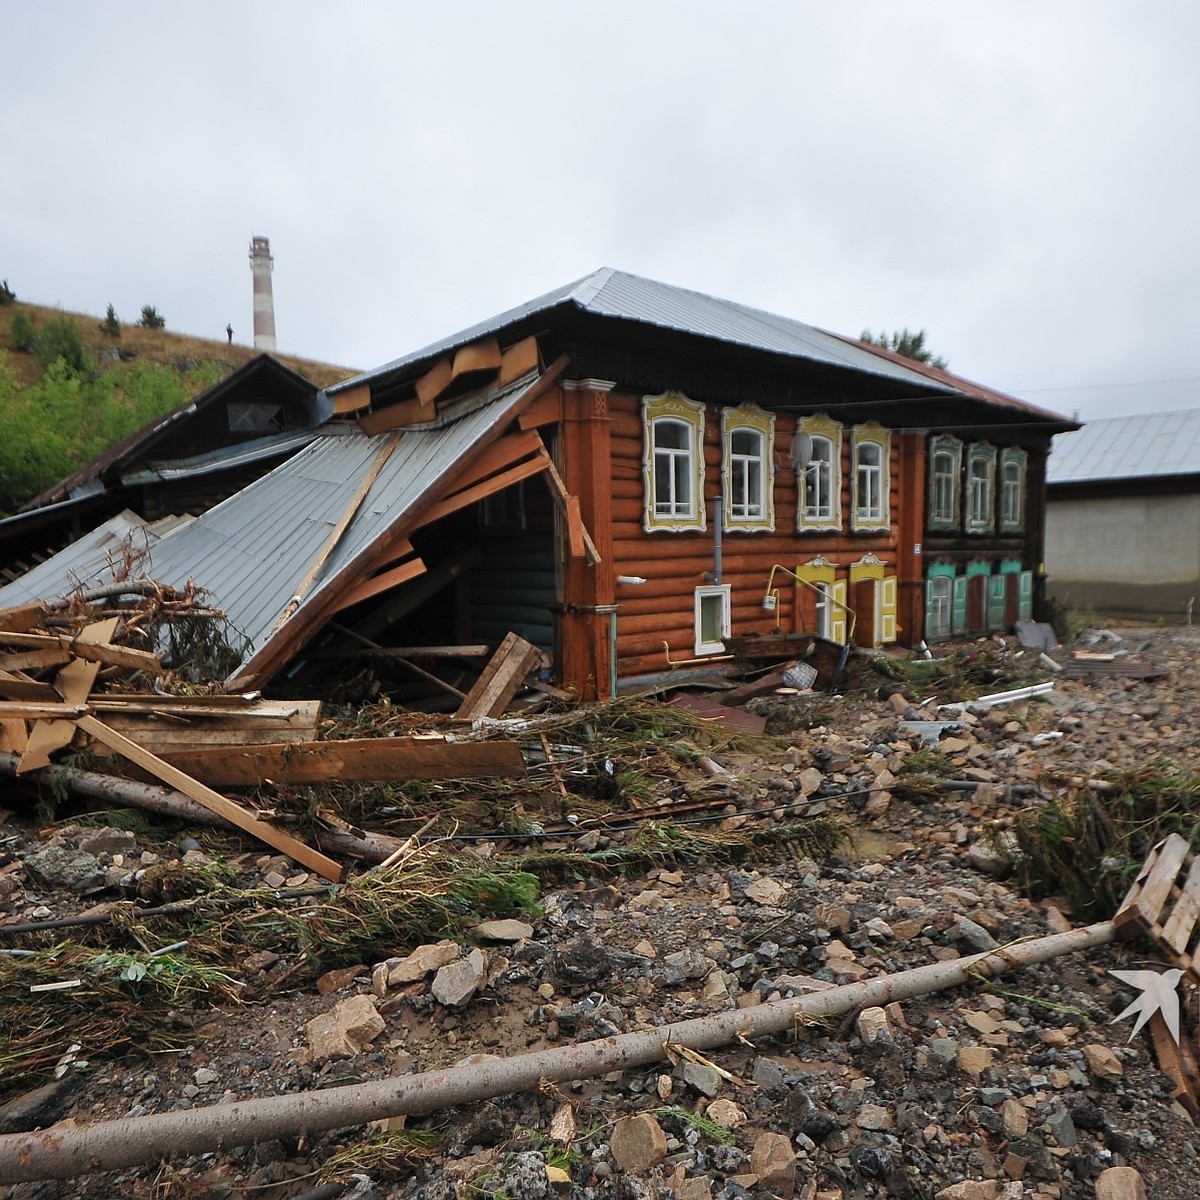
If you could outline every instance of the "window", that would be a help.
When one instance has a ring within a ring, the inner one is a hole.
[[[520,480],[514,485],[485,497],[478,503],[479,527],[492,533],[507,533],[524,534],[527,528],[525,493],[525,480]]]
[[[836,580],[836,565],[822,556],[818,556],[796,568],[796,576],[799,581],[797,593],[798,631],[808,630],[811,617],[811,631],[824,638],[844,645],[847,639],[846,580]]]
[[[793,457],[797,478],[798,503],[797,508],[797,527],[800,531],[839,529],[841,524],[840,494],[841,488],[841,426],[824,415],[801,418],[793,449]]]
[[[774,526],[773,500],[774,478],[773,451],[774,416],[752,406],[724,410],[722,418],[723,460],[724,527],[728,531],[771,531]]]
[[[696,588],[694,601],[695,637],[694,653],[698,656],[722,653],[725,649],[724,639],[729,637],[731,632],[730,617],[730,585],[713,585]]]
[[[959,484],[962,455],[962,444],[955,438],[944,435],[932,438],[930,445],[929,488],[929,508],[928,523],[931,528],[944,529],[954,529],[959,527],[960,482]]]
[[[285,429],[284,413],[281,405],[267,402],[230,402],[226,408],[230,432],[274,432]]]
[[[856,531],[867,530],[886,530],[890,524],[888,498],[890,479],[890,466],[889,462],[890,438],[886,430],[876,425],[863,425],[853,430],[853,453],[854,467],[853,490],[853,527]]]
[[[1005,532],[1020,532],[1024,526],[1024,504],[1026,465],[1027,456],[1025,451],[1011,447],[1003,451],[1001,457],[1001,529]]]
[[[643,467],[646,500],[644,528],[648,531],[704,530],[705,516],[702,496],[704,407],[677,393],[667,393],[656,397],[645,397],[643,404],[645,439]]]
[[[926,614],[925,637],[930,640],[942,640],[950,637],[952,628],[951,622],[954,578],[951,573],[941,571],[936,575],[931,571],[927,581]]]
[[[994,528],[994,485],[996,462],[996,450],[988,444],[982,443],[970,447],[968,474],[968,497],[967,532],[991,532]]]

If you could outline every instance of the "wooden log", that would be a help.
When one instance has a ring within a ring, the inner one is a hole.
[[[385,780],[519,777],[526,773],[519,746],[510,741],[456,742],[416,738],[377,738],[212,748],[163,754],[164,760],[210,786],[254,787],[267,780],[280,784],[295,785],[324,783],[333,780]]]
[[[255,817],[227,798],[207,787],[92,716],[85,716],[79,719],[79,726],[84,732],[172,787],[195,800],[261,841],[334,882],[339,882],[344,874],[342,866],[284,831]]]
[[[509,632],[476,683],[466,697],[455,715],[458,720],[471,721],[481,717],[498,717],[519,689],[525,677],[539,661],[541,653],[537,647],[521,638],[515,632]]]

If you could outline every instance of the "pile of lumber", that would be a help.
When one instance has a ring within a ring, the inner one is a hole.
[[[17,776],[46,771],[57,753],[75,745],[118,756],[156,781],[328,879],[341,880],[344,868],[337,862],[214,789],[279,784],[315,784],[343,780],[520,776],[526,769],[518,746],[511,742],[448,741],[438,735],[318,742],[319,701],[266,701],[258,693],[170,695],[159,689],[172,679],[156,653],[127,643],[146,639],[146,625],[137,618],[164,599],[160,590],[107,615],[103,597],[70,613],[36,604],[0,610],[0,764]],[[467,712],[489,712],[510,699],[536,658],[537,650],[512,636],[485,671]],[[205,615],[193,594],[170,602],[193,605],[192,615]]]

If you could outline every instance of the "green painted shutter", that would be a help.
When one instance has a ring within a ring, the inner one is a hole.
[[[966,633],[967,621],[967,576],[955,576],[953,583],[951,606],[951,628],[953,634],[957,635]]]
[[[1020,573],[1019,580],[1019,589],[1018,610],[1019,620],[1032,620],[1033,594],[1033,571],[1025,571]]]
[[[987,583],[987,627],[992,630],[1003,628],[1005,624],[1006,594],[1007,580],[1005,574],[997,574],[989,577]]]

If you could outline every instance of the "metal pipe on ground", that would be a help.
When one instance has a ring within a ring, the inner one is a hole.
[[[856,1008],[882,1005],[993,977],[1010,970],[1111,942],[1116,928],[1110,921],[960,959],[935,963],[894,974],[771,1003],[583,1043],[372,1082],[72,1127],[63,1126],[0,1137],[0,1183],[67,1178],[309,1133],[356,1126],[387,1117],[425,1115],[441,1109],[533,1089],[543,1081],[566,1082],[647,1065],[667,1058],[673,1044],[701,1051],[746,1038],[784,1032],[801,1020],[838,1016]]]

